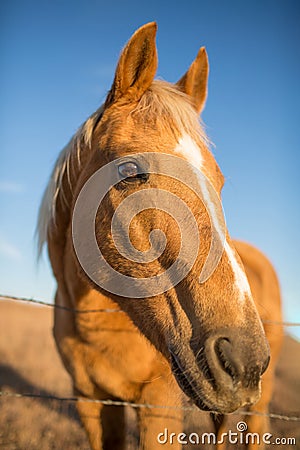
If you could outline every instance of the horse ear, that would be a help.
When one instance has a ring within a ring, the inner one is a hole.
[[[151,84],[154,78],[156,72],[158,61],[155,40],[157,26],[155,22],[151,22],[138,29],[133,35],[123,50],[120,57],[117,67],[113,84],[106,100],[105,106],[108,106],[122,97],[132,101],[138,101]]]
[[[205,48],[201,47],[198,53],[196,58],[193,62],[188,70],[182,78],[177,82],[177,86],[185,93],[192,97],[193,102],[197,112],[201,113],[204,107],[207,95],[207,88],[209,69],[208,57]]]

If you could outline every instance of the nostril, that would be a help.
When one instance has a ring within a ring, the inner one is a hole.
[[[251,391],[251,395],[258,392],[261,376],[267,369],[269,362],[269,351],[262,343],[256,340],[256,336],[253,338],[243,331],[238,332],[227,329],[222,329],[208,337],[205,343],[203,353],[212,378],[211,384],[214,386],[216,391],[223,392],[226,388],[233,392],[241,392],[246,389],[248,393]]]
[[[266,371],[269,365],[270,360],[270,356],[269,354],[265,361],[262,367],[261,371],[261,375]]]
[[[218,339],[215,343],[215,345],[214,349],[217,356],[220,364],[223,370],[234,380],[237,378],[237,371],[235,365],[233,364],[232,351],[232,345],[229,339],[224,337]]]

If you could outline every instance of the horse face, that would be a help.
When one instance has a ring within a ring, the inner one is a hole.
[[[102,117],[93,136],[93,156],[86,168],[83,179],[87,179],[99,169],[109,166],[115,181],[105,196],[96,215],[95,232],[97,243],[107,263],[118,273],[135,281],[131,291],[132,295],[112,292],[112,296],[142,332],[168,360],[180,387],[200,408],[228,413],[245,404],[253,403],[259,399],[260,377],[268,365],[269,350],[241,261],[232,243],[220,214],[220,198],[223,176],[206,144],[201,130],[196,123],[195,116],[202,108],[205,101],[208,66],[206,52],[202,49],[188,71],[175,87],[161,82],[152,82],[156,68],[155,25],[149,24],[137,31],[123,51],[117,69],[113,86],[108,96]],[[215,238],[221,251],[207,279],[200,279]],[[130,258],[122,246],[123,254],[117,248],[125,235],[128,245],[139,252],[138,257]],[[167,277],[170,284],[163,282],[156,291],[154,287],[160,276],[174,265],[176,269]],[[143,295],[140,287],[149,278],[154,279]],[[128,208],[117,214],[118,209],[126,200]],[[196,255],[187,271],[191,254]],[[136,214],[127,215],[131,207]],[[182,251],[183,234],[186,248]]]

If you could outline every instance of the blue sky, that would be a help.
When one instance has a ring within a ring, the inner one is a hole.
[[[223,196],[227,222],[231,235],[255,244],[269,256],[278,271],[283,292],[285,320],[300,322],[300,278],[299,261],[300,247],[299,176],[300,34],[300,6],[297,0],[208,1],[194,0],[188,2],[152,1],[104,2],[95,0],[61,1],[11,1],[0,5],[0,42],[1,56],[0,91],[0,293],[33,297],[49,301],[53,298],[54,284],[46,255],[40,265],[36,264],[34,235],[38,206],[52,167],[60,150],[80,125],[103,101],[111,83],[120,50],[136,28],[155,19],[158,24],[157,42],[159,58],[158,76],[174,82],[184,73],[202,45],[206,46],[210,61],[209,97],[203,117],[210,137],[216,146],[213,150],[226,178]],[[300,334],[299,327],[289,331]]]

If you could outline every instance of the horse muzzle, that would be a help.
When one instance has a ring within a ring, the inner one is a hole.
[[[256,403],[260,397],[261,376],[268,367],[269,359],[269,349],[265,339],[258,340],[254,337],[250,338],[246,333],[226,330],[222,330],[210,335],[205,341],[203,345],[199,347],[197,351],[191,349],[190,345],[185,346],[185,350],[177,354],[175,348],[169,349],[172,371],[180,387],[187,396],[202,410],[219,412],[223,414],[232,412],[243,406]]]

